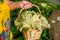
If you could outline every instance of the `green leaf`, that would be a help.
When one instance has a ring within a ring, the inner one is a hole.
[[[23,30],[25,32],[27,32],[29,29],[29,27],[24,27]]]

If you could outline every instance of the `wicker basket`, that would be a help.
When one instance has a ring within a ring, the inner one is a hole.
[[[40,37],[44,28],[45,27],[41,27],[41,30],[39,31],[40,30],[30,29],[26,32],[25,32],[22,30],[23,35],[25,39],[26,40],[38,40]],[[19,24],[21,14],[24,9],[21,9],[16,20],[15,19],[15,26],[18,26],[16,24]],[[33,4],[33,6],[37,8],[39,13],[40,13],[40,18],[41,16],[42,15],[40,10],[38,6]],[[19,28],[20,27],[18,27],[18,28]]]

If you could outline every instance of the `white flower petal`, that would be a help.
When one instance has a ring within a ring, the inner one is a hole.
[[[46,7],[47,7],[47,4],[45,3],[41,3],[41,6]]]

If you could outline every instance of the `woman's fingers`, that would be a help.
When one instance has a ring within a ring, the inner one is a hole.
[[[30,5],[24,5],[24,9],[27,9],[33,7]]]
[[[32,3],[31,3],[27,1],[23,1],[18,4],[20,4],[20,8],[27,9],[32,7]]]

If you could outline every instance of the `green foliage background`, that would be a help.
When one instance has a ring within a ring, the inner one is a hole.
[[[40,6],[39,7],[42,12],[42,15],[46,17],[48,20],[49,21],[50,21],[49,17],[52,11],[55,10],[60,10],[60,6],[50,2],[47,2],[47,0],[26,0],[29,1],[32,3],[38,5],[36,6]],[[21,32],[19,32],[19,29],[18,31],[14,25],[14,21],[17,17],[20,10],[21,9],[17,9],[13,11],[11,11],[11,28],[10,29],[13,34],[14,37],[12,38],[15,40],[24,40],[24,38]],[[50,40],[50,38],[48,34],[48,30],[46,29],[45,28],[40,39],[38,40]],[[41,2],[47,3],[47,4],[52,7],[49,8],[45,8],[40,5]],[[16,2],[18,1],[22,1],[20,0],[10,0]],[[34,9],[35,11],[35,8]]]

